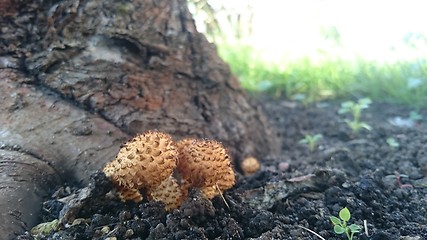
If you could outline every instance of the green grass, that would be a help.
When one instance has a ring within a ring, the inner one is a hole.
[[[266,92],[278,96],[299,100],[305,103],[310,103],[325,99],[357,97],[368,97],[375,101],[404,104],[418,109],[427,105],[427,61],[388,63],[379,63],[359,58],[351,60],[344,60],[332,57],[322,56],[322,61],[314,61],[308,57],[291,61],[283,59],[281,64],[269,62],[263,58],[262,53],[249,46],[240,46],[220,45],[218,49],[221,56],[230,66],[233,72],[240,80],[242,86],[252,92]],[[411,83],[416,85],[411,87]]]

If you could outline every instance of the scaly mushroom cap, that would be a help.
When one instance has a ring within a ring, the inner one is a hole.
[[[169,177],[162,181],[162,183],[151,191],[149,195],[149,196],[152,200],[159,201],[163,202],[167,211],[178,208],[181,204],[186,196],[182,191],[176,180],[173,176],[169,176]]]
[[[244,174],[244,175],[248,175],[256,173],[261,167],[261,165],[259,161],[256,158],[252,157],[246,157],[240,164],[240,166]]]
[[[122,146],[115,160],[109,163],[104,167],[103,171],[106,175],[116,186],[122,200],[142,201],[142,196],[138,190],[144,188],[148,192],[157,187],[166,179],[171,175],[176,165],[178,153],[174,144],[170,136],[164,133],[155,131],[150,131],[137,136]]]
[[[221,143],[211,140],[183,139],[177,143],[179,158],[177,168],[183,179],[189,183],[190,187],[195,187],[200,188],[202,192],[208,199],[212,199],[214,196],[219,195],[219,191],[223,191],[232,187],[235,183],[235,179],[234,172],[231,166],[230,158],[226,150]]]

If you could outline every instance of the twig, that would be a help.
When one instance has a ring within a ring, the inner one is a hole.
[[[215,186],[221,197],[223,201],[227,207],[229,210],[230,208],[220,189],[219,188],[219,187],[216,183]]]
[[[323,240],[327,240],[324,238],[320,235],[312,230],[299,225],[296,226],[300,228],[301,228],[313,234]]]
[[[365,234],[368,238],[369,234],[368,231],[367,220],[365,220],[363,221],[364,225]]]
[[[395,174],[396,182],[399,188],[413,188],[413,185],[409,184],[402,184],[401,180],[403,175],[402,175],[398,172],[396,170]]]

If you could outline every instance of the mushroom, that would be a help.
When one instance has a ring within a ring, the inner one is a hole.
[[[191,187],[199,188],[206,198],[211,199],[223,191],[232,187],[235,182],[234,172],[231,166],[230,158],[226,150],[221,143],[211,140],[184,139],[180,141],[175,145],[171,137],[167,134],[156,131],[149,131],[145,133],[137,136],[122,146],[115,160],[109,163],[104,167],[103,171],[116,187],[118,193],[122,201],[131,200],[137,202],[143,201],[143,197],[140,190],[145,190],[148,199],[163,202],[167,211],[178,208],[188,194],[188,189]],[[174,178],[173,173],[176,168],[176,175],[181,177],[179,182]]]
[[[130,200],[137,202],[143,201],[143,197],[139,191],[144,188],[148,194],[158,189],[162,182],[170,177],[176,166],[178,154],[174,143],[169,135],[158,131],[149,131],[137,136],[122,146],[115,160],[109,163],[104,167],[103,171],[116,187],[120,197],[123,201]],[[156,193],[153,198],[156,198]]]
[[[252,157],[247,157],[240,163],[240,167],[245,175],[250,175],[255,173],[261,168],[261,164],[260,163],[256,158]]]
[[[181,204],[186,196],[181,189],[176,180],[172,175],[162,181],[163,182],[150,192],[149,197],[149,198],[153,200],[162,202],[165,206],[166,211],[169,211],[178,208]]]
[[[221,143],[211,140],[187,139],[183,139],[177,143],[179,158],[177,168],[185,184],[183,184],[184,192],[186,187],[193,187],[200,188],[201,191],[206,198],[211,199],[223,191],[232,187],[235,183],[235,179],[234,172],[231,166],[230,158],[226,150]]]

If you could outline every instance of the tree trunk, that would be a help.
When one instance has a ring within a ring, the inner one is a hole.
[[[115,157],[120,145],[133,135],[152,129],[156,129],[169,133],[177,139],[190,136],[220,140],[228,147],[236,163],[243,157],[253,155],[261,158],[277,152],[279,145],[277,137],[268,126],[260,109],[252,105],[225,63],[217,56],[216,49],[196,29],[185,0],[91,1],[26,1],[0,0],[0,97],[1,101],[0,134],[0,236],[13,237],[15,232],[22,232],[36,223],[43,196],[64,181],[86,182],[92,171],[97,170]]]

